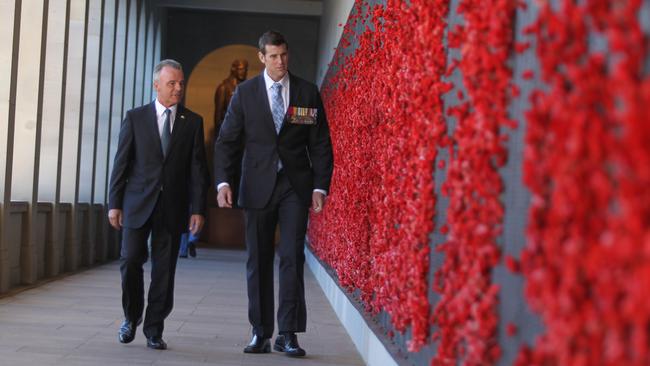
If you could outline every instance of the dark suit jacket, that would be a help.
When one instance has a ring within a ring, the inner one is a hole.
[[[127,112],[122,124],[110,182],[109,209],[123,209],[123,225],[128,228],[138,228],[144,225],[151,215],[160,194],[161,195],[167,229],[173,234],[179,234],[187,230],[191,204],[191,213],[205,215],[206,197],[209,178],[205,153],[202,117],[179,105],[175,117],[169,149],[167,157],[163,156],[154,102]]]
[[[237,153],[242,147],[239,138],[244,138],[244,151],[238,204],[244,208],[262,208],[269,202],[277,176],[277,162],[281,159],[284,171],[294,190],[305,205],[310,206],[313,189],[329,190],[333,166],[333,159],[328,124],[320,95],[315,85],[290,74],[290,88],[289,106],[318,108],[317,124],[313,125],[302,125],[289,123],[286,117],[279,134],[276,133],[270,108],[263,73],[251,79],[239,84],[232,98],[217,139],[214,154],[215,177],[216,183],[226,182],[232,185]]]

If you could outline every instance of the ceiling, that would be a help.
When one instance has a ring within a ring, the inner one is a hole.
[[[322,15],[323,0],[156,0],[157,6],[166,7],[185,8],[224,11],[266,13],[278,14],[301,15],[318,16]]]

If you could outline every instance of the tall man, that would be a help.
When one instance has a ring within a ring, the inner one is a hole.
[[[244,151],[238,204],[244,208],[246,224],[247,266],[247,282],[249,302],[249,320],[253,328],[251,343],[243,351],[247,353],[270,353],[270,339],[274,330],[274,297],[273,282],[274,236],[276,225],[280,224],[280,241],[278,251],[280,259],[279,274],[280,284],[277,317],[279,332],[273,348],[290,356],[304,356],[305,352],[298,344],[296,333],[306,331],[306,312],[303,275],[304,261],[304,244],[309,206],[316,214],[322,210],[326,193],[329,188],[333,166],[333,159],[328,126],[321,99],[316,86],[289,73],[287,69],[289,55],[287,42],[281,33],[269,31],[260,36],[258,57],[266,67],[262,74],[240,84],[234,93],[216,142],[214,156],[218,203],[220,207],[233,207],[232,192],[229,184],[234,180],[235,158],[243,146]]]
[[[154,349],[166,349],[167,345],[162,338],[164,319],[170,314],[173,304],[174,278],[181,234],[189,229],[193,233],[199,232],[204,224],[205,201],[209,181],[203,136],[202,117],[178,104],[182,101],[185,82],[181,65],[173,60],[163,60],[154,68],[153,85],[157,93],[157,99],[150,104],[128,111],[122,123],[111,177],[109,200],[109,220],[112,226],[122,232],[120,267],[122,279],[122,302],[125,319],[120,327],[118,338],[121,343],[130,343],[134,338],[137,326],[141,323],[144,307],[143,265],[148,256],[147,239],[151,233],[151,280],[143,330],[147,340],[147,346]]]

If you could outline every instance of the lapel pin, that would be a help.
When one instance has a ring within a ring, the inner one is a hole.
[[[181,120],[182,119],[185,119],[185,116],[184,115],[180,115]]]

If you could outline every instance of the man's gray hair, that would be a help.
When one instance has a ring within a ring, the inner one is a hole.
[[[178,70],[183,71],[180,63],[172,59],[166,59],[161,61],[154,67],[153,74],[153,78],[154,82],[159,80],[159,75],[163,67],[167,66]]]

